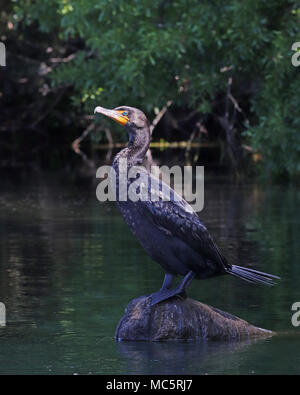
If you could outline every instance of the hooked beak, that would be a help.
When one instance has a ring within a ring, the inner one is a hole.
[[[122,115],[123,111],[106,109],[102,107],[98,106],[97,106],[94,111],[94,114],[98,113],[108,117],[112,119],[118,123],[123,126],[126,125],[129,120],[130,119],[126,116]]]

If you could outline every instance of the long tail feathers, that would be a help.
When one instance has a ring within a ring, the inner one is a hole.
[[[236,265],[232,265],[231,269],[228,270],[228,273],[240,278],[251,283],[258,283],[266,285],[271,286],[275,285],[277,283],[273,280],[276,279],[280,279],[280,277],[266,273],[255,270],[249,268],[243,267]]]

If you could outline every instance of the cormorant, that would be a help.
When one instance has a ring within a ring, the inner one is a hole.
[[[163,183],[170,193],[171,199],[165,201],[160,192],[158,199],[152,199],[133,201],[129,200],[125,201],[119,198],[119,190],[117,190],[117,204],[126,222],[142,246],[151,258],[162,266],[165,272],[163,284],[160,290],[150,295],[153,305],[177,295],[185,296],[185,290],[194,278],[199,279],[204,279],[220,275],[230,274],[252,283],[259,283],[269,285],[274,285],[274,279],[279,277],[248,268],[230,264],[223,255],[199,217],[189,204],[183,198],[175,199],[176,192],[144,169],[140,175],[140,188],[147,188],[148,193],[151,188],[151,181],[160,186],[160,191]],[[118,153],[114,159],[112,166],[119,178],[119,165],[121,160],[126,160],[126,173],[132,167],[142,163],[150,143],[150,134],[149,123],[144,113],[135,107],[122,106],[111,110],[100,107],[96,107],[94,112],[108,117],[125,127],[129,136],[129,141],[127,147]],[[172,288],[172,282],[175,275],[185,276],[177,287]],[[127,189],[133,181],[130,177],[127,182]]]

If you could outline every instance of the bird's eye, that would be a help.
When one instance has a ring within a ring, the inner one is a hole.
[[[126,112],[125,110],[122,114],[123,116],[127,116],[128,114],[127,110]]]

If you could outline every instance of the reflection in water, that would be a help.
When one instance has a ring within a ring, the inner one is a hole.
[[[126,359],[128,371],[138,374],[177,374],[200,374],[211,373],[206,369],[210,366],[213,367],[214,372],[222,372],[222,365],[226,362],[232,371],[238,372],[241,358],[245,358],[242,352],[246,352],[249,346],[266,340],[261,340],[251,339],[237,342],[209,342],[205,341],[196,343],[180,343],[174,344],[173,342],[165,343],[129,342],[124,342],[118,343],[118,347],[120,354]]]
[[[188,292],[191,297],[236,315],[258,326],[269,329],[289,332],[284,338],[278,336],[255,343],[161,343],[157,344],[135,343],[116,344],[113,340],[115,328],[128,302],[133,298],[157,290],[161,283],[163,275],[161,268],[151,261],[128,230],[114,204],[100,203],[96,200],[94,186],[75,188],[43,181],[33,187],[7,185],[0,195],[0,301],[6,304],[7,326],[0,328],[0,373],[104,373],[108,374],[145,373],[282,373],[299,372],[300,361],[295,351],[300,348],[299,338],[289,335],[300,330],[291,326],[291,305],[299,300],[300,258],[299,193],[295,187],[278,187],[240,186],[211,181],[206,177],[204,210],[200,216],[232,262],[279,275],[283,279],[277,287],[254,287],[234,278],[220,278],[194,282]]]

